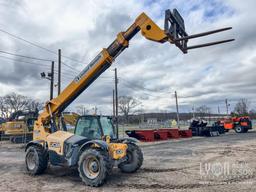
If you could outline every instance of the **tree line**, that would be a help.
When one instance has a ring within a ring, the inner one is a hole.
[[[29,97],[18,94],[13,92],[4,96],[0,96],[0,117],[4,118],[5,119],[9,118],[12,113],[22,110],[21,111],[27,110],[29,111],[42,110],[43,108],[43,103],[39,101]]]
[[[138,109],[138,106],[142,104],[141,103],[140,101],[130,96],[120,96],[118,100],[119,100],[119,113],[121,116],[121,122],[125,122],[127,123],[131,121],[134,122],[139,122],[141,118],[140,116],[142,113],[142,109]],[[256,118],[256,110],[251,108],[251,103],[248,99],[242,98],[238,100],[230,114],[232,116],[249,116],[253,118]],[[195,114],[196,117],[206,117],[210,115],[210,114],[219,115],[226,115],[225,113],[223,114],[213,113],[211,108],[209,106],[205,105],[201,105],[193,110]],[[155,114],[150,114],[147,116],[160,119],[164,119],[166,118],[164,113],[153,113]],[[192,113],[184,113],[180,114],[181,119],[187,119],[191,118]],[[173,113],[168,113],[168,117],[176,118],[175,116],[175,112]]]
[[[38,110],[42,110],[44,105],[43,104],[43,103],[35,99],[22,95],[13,92],[4,96],[0,96],[0,117],[7,119],[11,114],[20,110],[25,111],[23,110],[33,111]],[[118,101],[119,99],[119,114],[123,116],[126,122],[128,122],[129,116],[139,114],[143,113],[142,112],[142,107],[138,109],[141,104],[141,102],[131,96],[119,96]],[[232,115],[238,115],[240,116],[245,115],[249,115],[253,117],[256,117],[256,110],[250,108],[250,104],[252,103],[246,99],[240,99],[236,104],[231,114]],[[197,116],[206,116],[211,113],[211,108],[206,105],[203,105],[196,108],[195,112]],[[83,108],[83,112],[80,113],[82,114],[86,113],[89,111],[84,111],[84,106]]]

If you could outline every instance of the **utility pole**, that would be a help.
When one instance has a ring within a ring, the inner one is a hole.
[[[114,118],[116,114],[115,113],[115,90],[113,88],[113,102],[112,100],[113,106],[113,116]]]
[[[83,108],[83,115],[86,115],[86,109],[84,105]]]
[[[176,108],[177,120],[178,128],[180,128],[180,122],[179,117],[179,113],[178,100],[177,93],[175,90],[175,96],[176,104]]]
[[[96,105],[94,108],[94,114],[97,115],[97,109],[98,109]]]
[[[193,105],[192,109],[193,115],[193,119],[195,119],[195,106]]]
[[[143,105],[141,105],[141,111],[140,109],[141,113],[141,123],[143,126],[144,120],[144,116]]]
[[[58,96],[60,94],[61,90],[61,49],[58,49]]]
[[[227,116],[229,113],[229,108],[228,110],[229,104],[228,103],[228,99],[225,99],[226,109]]]
[[[220,118],[220,107],[218,105],[218,113],[219,117],[218,115],[218,122]]]
[[[58,49],[58,95],[60,95],[61,89],[61,49]],[[66,126],[65,126],[63,117],[61,113],[60,113],[56,116],[58,116],[58,124],[59,130],[64,129],[62,130],[66,129]]]
[[[54,61],[52,61],[51,68],[51,78],[50,93],[50,100],[54,99],[53,98],[53,94],[54,84]]]
[[[52,61],[51,66],[51,70],[50,74],[48,71],[47,76],[45,72],[43,72],[39,75],[41,75],[41,78],[50,80],[50,100],[53,99],[53,95],[54,81],[54,61]]]
[[[115,70],[115,115],[116,113],[115,117],[116,123],[116,128],[117,138],[119,138],[119,134],[118,121],[118,91],[117,86],[118,82],[117,73],[117,68],[115,68],[114,72]]]

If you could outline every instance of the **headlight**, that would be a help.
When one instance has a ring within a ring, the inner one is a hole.
[[[120,155],[121,154],[123,153],[123,150],[116,150],[116,154]]]

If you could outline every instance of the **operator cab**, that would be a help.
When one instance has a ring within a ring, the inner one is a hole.
[[[110,136],[111,139],[117,139],[114,127],[112,122],[112,118],[108,116],[88,115],[84,116],[80,116],[78,120],[77,121],[74,133],[76,135],[82,136],[87,138],[90,140],[100,140],[105,136]]]

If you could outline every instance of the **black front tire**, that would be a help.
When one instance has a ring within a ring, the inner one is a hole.
[[[48,155],[47,151],[45,151],[42,147],[36,146],[31,146],[27,149],[26,154],[25,160],[26,166],[26,168],[29,174],[33,175],[37,175],[41,174],[47,169],[48,163]]]
[[[244,128],[240,126],[235,126],[235,132],[238,133],[244,133]]]
[[[80,155],[78,165],[78,169],[79,175],[82,180],[85,184],[89,186],[96,187],[100,186],[104,184],[108,175],[110,175],[112,168],[112,161],[107,151],[104,151],[96,149],[87,149]]]
[[[127,156],[127,160],[119,164],[118,167],[122,172],[127,173],[131,173],[135,172],[142,166],[143,160],[143,154],[141,150],[136,144],[132,143],[130,143],[129,145],[128,143]]]

